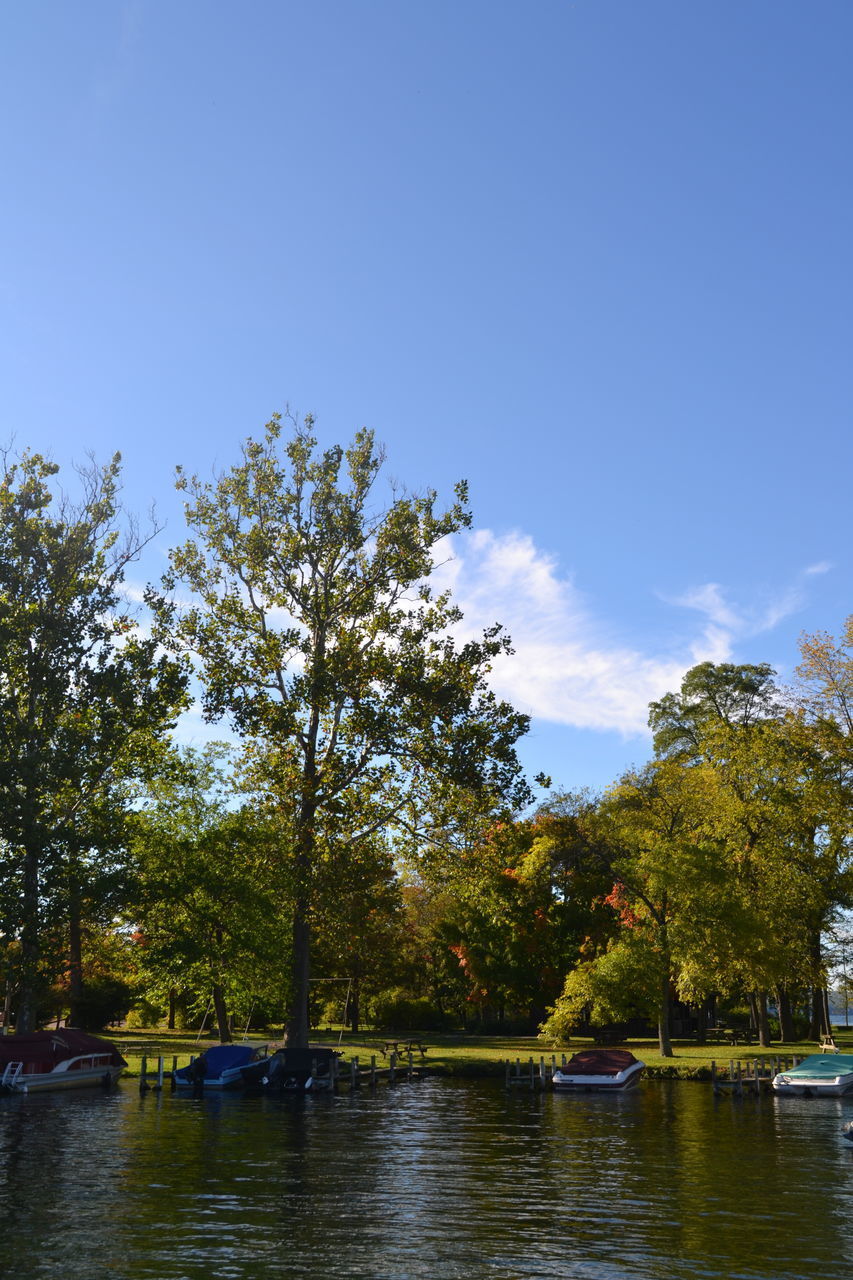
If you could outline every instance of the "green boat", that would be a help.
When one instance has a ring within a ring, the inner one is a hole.
[[[774,1091],[780,1094],[803,1096],[841,1096],[853,1091],[853,1054],[815,1054],[806,1058],[793,1069],[776,1074],[772,1083]]]

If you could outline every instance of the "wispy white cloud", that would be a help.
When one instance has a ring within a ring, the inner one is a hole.
[[[495,661],[492,682],[497,693],[536,718],[568,726],[615,731],[627,736],[645,733],[649,702],[678,685],[686,668],[705,658],[718,660],[724,647],[722,630],[700,636],[689,650],[676,654],[647,654],[633,647],[610,643],[572,579],[559,576],[557,561],[536,547],[531,537],[517,532],[501,536],[484,529],[443,546],[437,578],[452,588],[454,598],[464,612],[464,632],[471,635],[499,620],[512,637],[515,654]]]
[[[696,627],[670,628],[671,643],[654,653],[613,641],[610,628],[594,611],[570,578],[560,576],[556,560],[538,548],[529,536],[517,532],[499,536],[483,529],[441,546],[437,576],[440,582],[450,587],[465,616],[464,632],[470,635],[499,620],[512,636],[515,654],[495,661],[493,683],[496,692],[536,718],[572,727],[614,731],[629,737],[647,732],[648,703],[678,687],[686,670],[700,661],[731,661],[736,641],[771,629],[801,606],[804,592],[800,581],[743,609],[732,604],[720,583],[695,586],[665,603],[699,614]]]
[[[718,583],[709,583],[690,588],[679,596],[664,599],[670,604],[697,611],[708,619],[707,634],[710,639],[713,632],[717,633],[721,642],[730,644],[735,638],[752,637],[771,630],[784,620],[802,609],[806,601],[806,585],[808,578],[829,572],[832,567],[831,562],[823,561],[804,568],[796,574],[792,582],[775,591],[760,590],[746,606],[737,607],[726,599],[723,588]]]
[[[706,615],[711,623],[726,631],[739,630],[741,626],[741,619],[729,604],[724,600],[721,586],[716,583],[709,583],[690,589],[682,595],[670,601],[671,603],[695,610]]]

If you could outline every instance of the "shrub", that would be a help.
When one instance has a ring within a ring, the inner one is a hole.
[[[376,1025],[383,1030],[414,1031],[441,1030],[448,1025],[448,1017],[441,1012],[426,998],[411,997],[398,990],[393,990],[373,999],[373,1019]]]
[[[138,997],[133,1001],[133,1006],[127,1014],[126,1025],[128,1029],[156,1027],[167,1015],[164,1006],[150,1001],[143,997]]]
[[[75,1010],[75,1024],[83,1029],[95,1031],[103,1028],[109,1024],[122,1021],[128,1014],[133,998],[130,986],[119,978],[99,978],[86,983]]]

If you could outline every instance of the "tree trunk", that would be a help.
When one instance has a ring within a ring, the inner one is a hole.
[[[793,1014],[790,997],[786,988],[779,986],[776,992],[780,1031],[780,1040],[785,1043],[789,1043],[795,1041],[795,1032]]]
[[[213,985],[212,995],[218,1027],[220,1042],[229,1044],[232,1040],[223,985],[217,983]]]
[[[314,850],[314,825],[316,817],[316,804],[314,798],[316,774],[312,747],[308,754],[303,774],[303,792],[297,824],[296,889],[293,923],[293,938],[291,1004],[285,1035],[285,1046],[297,1048],[307,1048],[309,1043],[309,1026],[308,1003],[309,996],[311,931],[309,918],[311,873]]]
[[[73,884],[69,894],[69,1025],[73,1027],[80,1025],[80,1007],[83,994],[81,905],[79,887]]]
[[[285,1043],[287,1047],[307,1048],[309,1043],[308,1001],[310,969],[310,926],[308,920],[308,902],[301,898],[295,905],[293,928],[292,990],[290,1011],[285,1033]]]
[[[175,1030],[176,1014],[176,990],[174,987],[169,989],[168,998],[168,1029]]]
[[[767,1003],[767,992],[763,990],[756,993],[756,1006],[759,1044],[762,1048],[766,1048],[770,1047],[771,1042],[769,1021]]]
[[[707,1028],[713,1024],[716,1001],[714,995],[708,997],[698,1006],[697,1015],[697,1030],[696,1039],[698,1044],[705,1044],[707,1040]]]
[[[360,990],[359,961],[356,961],[355,968],[355,972],[349,994],[348,1015],[350,1027],[353,1034],[358,1034],[360,1027]]]
[[[22,898],[21,957],[20,966],[19,996],[16,1020],[16,1030],[21,1033],[28,1033],[36,1030],[39,981],[39,859],[38,850],[33,848],[25,850],[23,871]]]
[[[810,1018],[809,1039],[818,1040],[829,1030],[827,1026],[825,996],[823,989],[815,986],[812,992]],[[823,973],[823,960],[821,947],[820,930],[814,927],[811,931],[810,950],[813,974],[817,975]]]
[[[670,1036],[670,986],[668,968],[664,970],[661,980],[658,1022],[659,1051],[662,1057],[668,1058],[674,1056]]]

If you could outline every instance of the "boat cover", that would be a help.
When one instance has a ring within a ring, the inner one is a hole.
[[[567,1064],[559,1069],[563,1074],[578,1075],[617,1075],[627,1069],[638,1061],[633,1054],[626,1050],[610,1049],[580,1051],[573,1055]]]
[[[812,1055],[806,1058],[795,1067],[780,1073],[786,1077],[804,1077],[824,1079],[834,1079],[839,1076],[853,1074],[853,1054],[840,1054],[836,1055]]]
[[[109,1054],[111,1062],[116,1065],[127,1065],[114,1045],[109,1042],[77,1029],[63,1028],[55,1031],[46,1030],[29,1033],[0,1036],[0,1068],[13,1061],[21,1061],[29,1065],[36,1064],[39,1070],[50,1071],[59,1062],[79,1055],[98,1054]]]
[[[213,1079],[220,1077],[224,1071],[241,1067],[253,1061],[257,1053],[257,1046],[249,1044],[226,1044],[211,1047],[204,1052],[194,1065],[200,1062],[204,1065],[204,1078]]]

